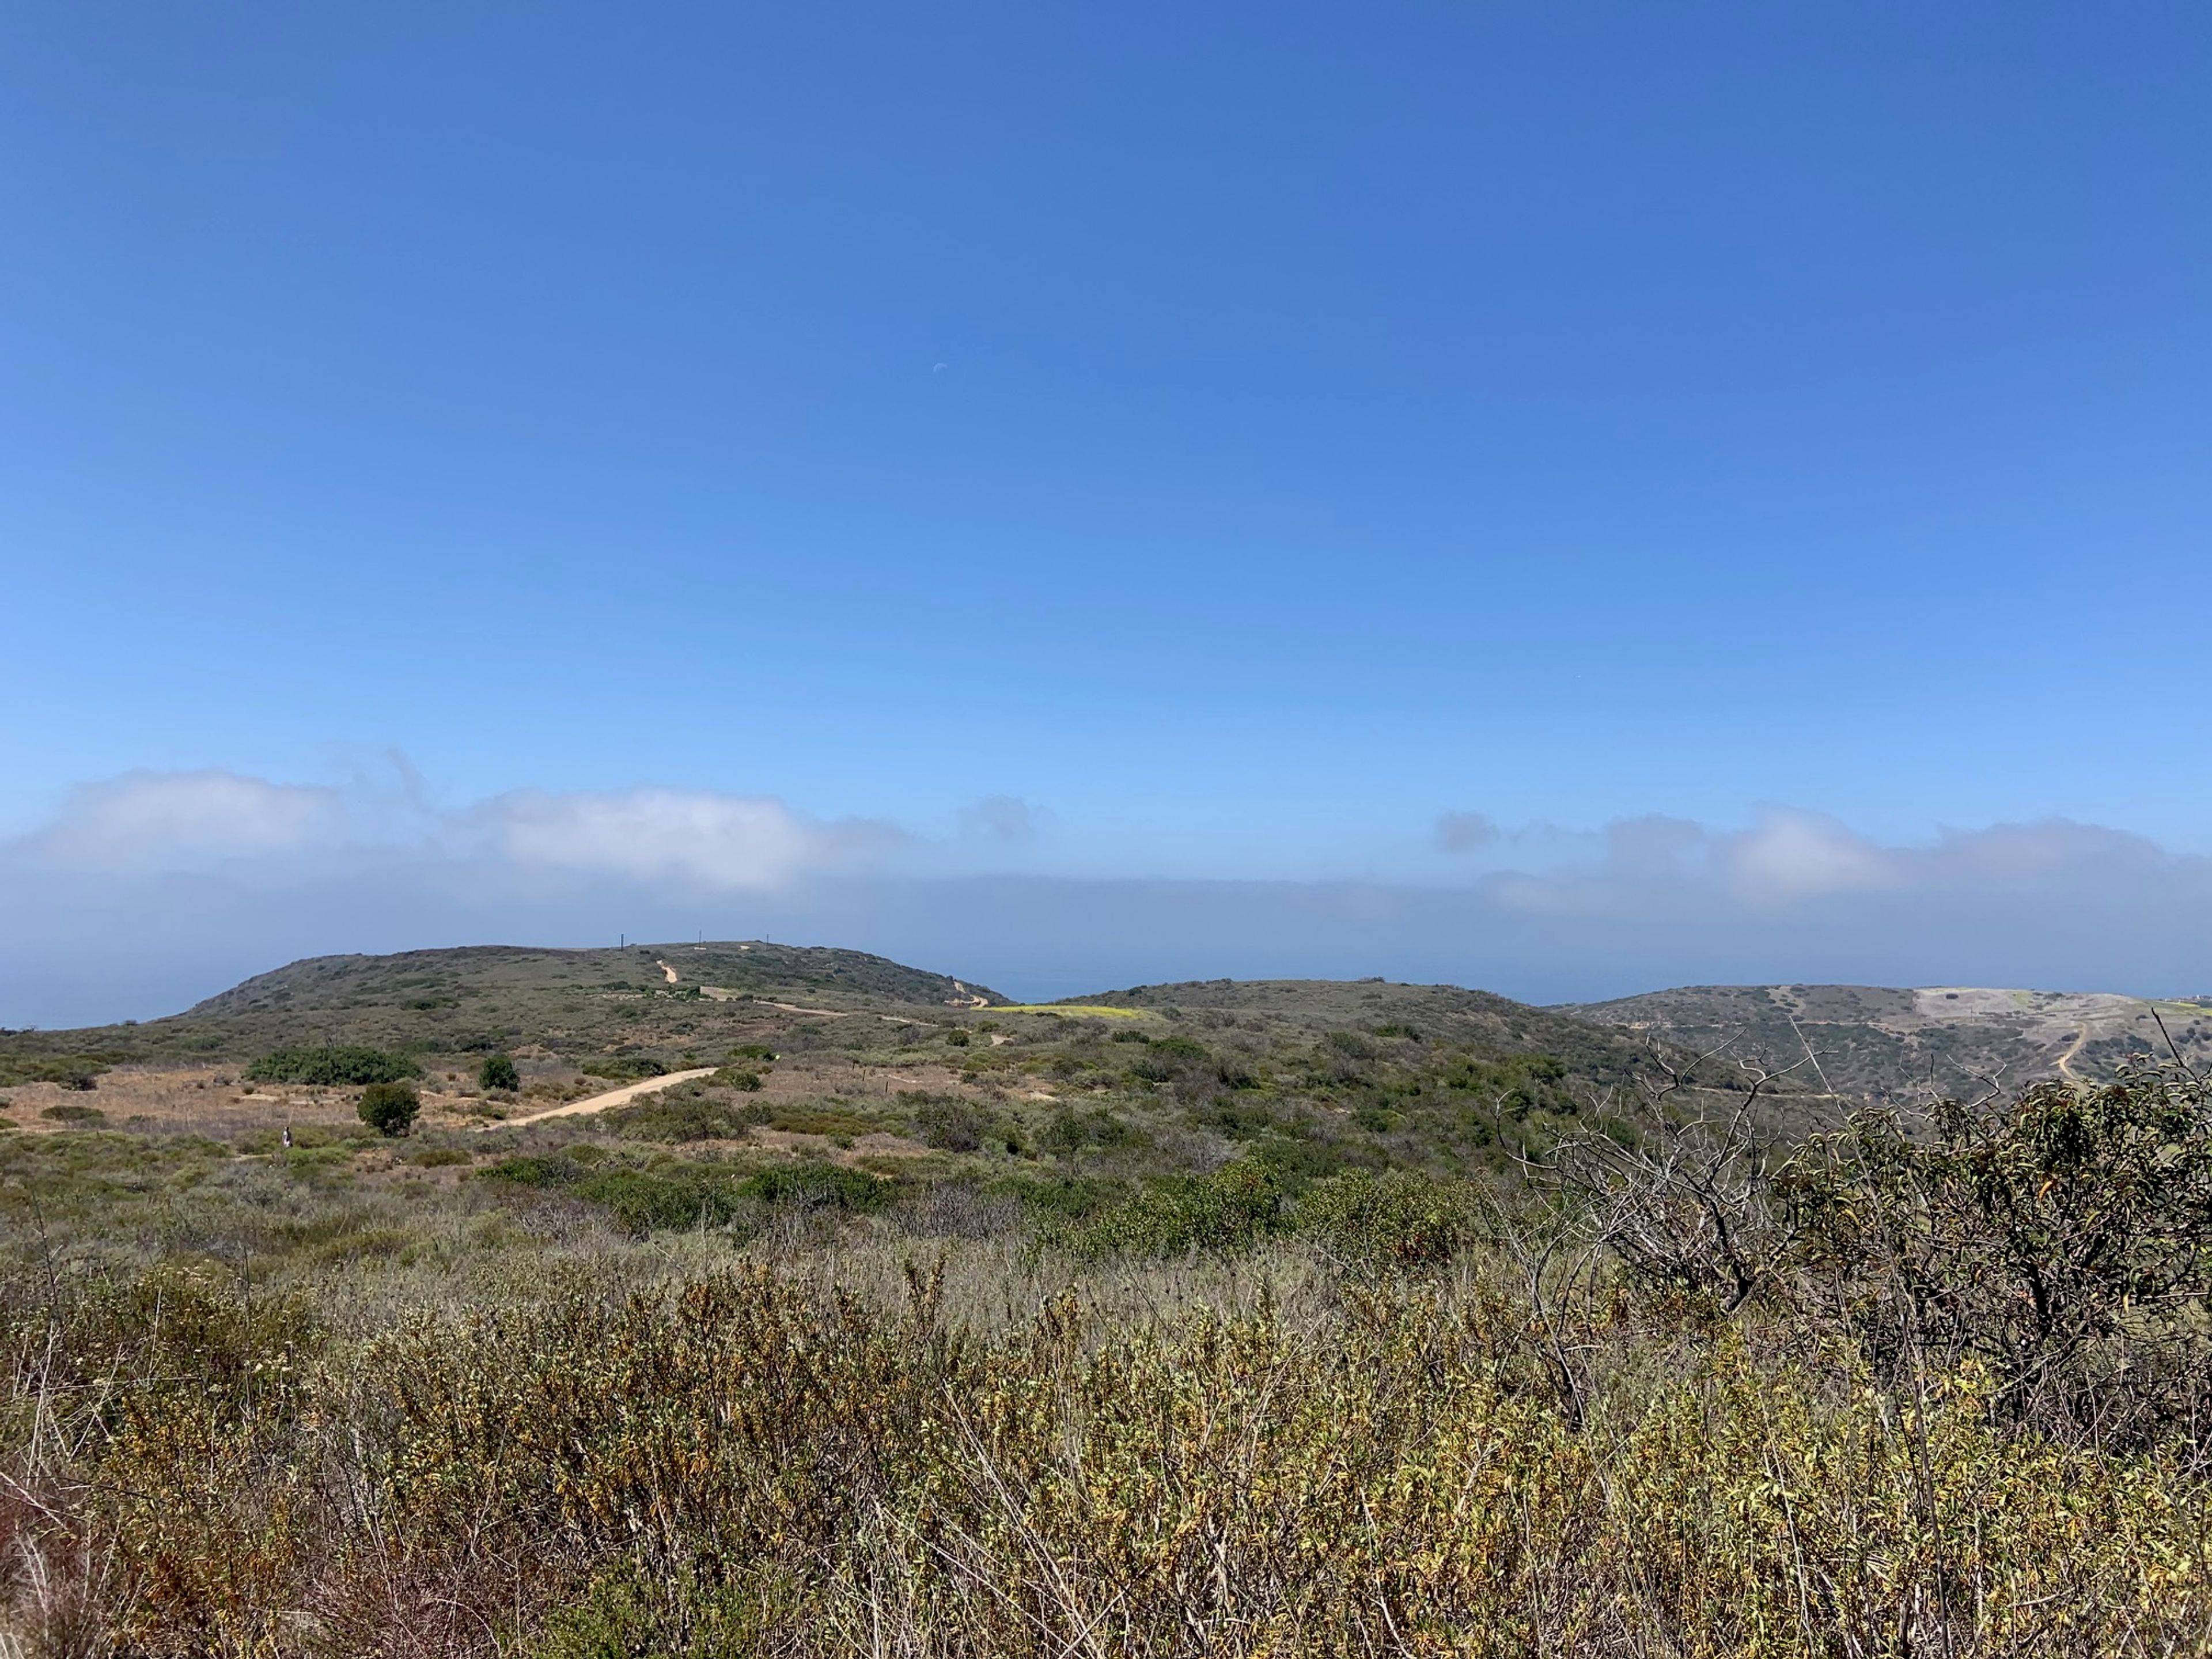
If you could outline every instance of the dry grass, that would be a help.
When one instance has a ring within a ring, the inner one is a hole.
[[[1439,1282],[1361,1285],[1304,1249],[1091,1272],[1001,1241],[921,1247],[876,1228],[764,1237],[742,1263],[699,1234],[634,1244],[548,1219],[534,1251],[369,1275],[322,1273],[273,1291],[175,1269],[19,1289],[8,1325],[6,1553],[14,1601],[53,1653],[641,1656],[703,1654],[2142,1654],[2203,1650],[2208,1613],[2200,1485],[2173,1456],[2116,1457],[2001,1431],[1972,1371],[1931,1379],[1906,1396],[1873,1389],[1851,1357],[1772,1328],[1691,1326],[1617,1291],[1579,1305],[1573,1336],[1593,1382],[1586,1414],[1564,1410],[1503,1264],[1478,1255]]]

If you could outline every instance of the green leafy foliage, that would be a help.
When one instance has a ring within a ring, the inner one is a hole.
[[[52,1054],[0,1052],[0,1087],[43,1082],[56,1084],[66,1088],[83,1090],[94,1087],[98,1075],[111,1069],[120,1057],[104,1054],[77,1052]]]
[[[741,1138],[754,1126],[767,1120],[765,1111],[752,1103],[739,1104],[723,1091],[708,1090],[692,1084],[644,1096],[624,1106],[612,1109],[601,1115],[601,1121],[624,1139],[665,1143]]]
[[[408,1135],[420,1111],[420,1100],[412,1086],[400,1082],[374,1082],[363,1090],[356,1110],[362,1121],[386,1138]]]
[[[861,1170],[825,1163],[771,1165],[747,1178],[743,1188],[747,1194],[768,1202],[810,1209],[872,1213],[889,1204],[896,1188],[891,1182]]]
[[[1295,1220],[1300,1231],[1316,1239],[1337,1256],[1364,1267],[1414,1269],[1437,1267],[1457,1257],[1481,1237],[1483,1216],[1494,1205],[1483,1188],[1466,1181],[1438,1181],[1400,1170],[1382,1174],[1358,1170],[1309,1187],[1297,1199]]]
[[[360,1044],[277,1048],[262,1055],[246,1066],[244,1075],[250,1081],[314,1086],[353,1086],[396,1084],[422,1076],[422,1066],[411,1058]]]
[[[1971,1361],[1987,1366],[2004,1408],[2024,1415],[2051,1411],[2115,1431],[2130,1419],[2166,1419],[2190,1408],[2212,1374],[2204,1322],[2212,1288],[2212,1084],[2180,1066],[2136,1065],[2102,1086],[2038,1085],[2009,1103],[1943,1103],[1916,1135],[1889,1111],[1861,1114],[1845,1132],[1816,1141],[1778,1174],[1779,1199],[1804,1218],[1798,1253],[1886,1375],[1931,1363],[1948,1369]]]
[[[901,1103],[911,1115],[918,1137],[933,1148],[958,1153],[975,1153],[988,1144],[1007,1145],[1011,1133],[1018,1146],[1018,1138],[993,1109],[979,1103],[959,1097],[908,1091],[899,1097]]]
[[[1263,1238],[1286,1230],[1286,1216],[1279,1182],[1273,1171],[1255,1162],[1240,1160],[1209,1175],[1159,1177],[1147,1182],[1127,1200],[1089,1218],[1066,1236],[1066,1242],[1080,1255],[1173,1256],[1200,1251],[1234,1252],[1248,1249]]]
[[[577,1061],[578,1069],[585,1074],[617,1083],[640,1081],[665,1074],[670,1067],[653,1055],[632,1053],[589,1056]]]
[[[484,1091],[517,1091],[522,1086],[520,1069],[512,1056],[503,1052],[485,1056],[477,1069],[477,1084]]]
[[[1111,1152],[1141,1145],[1145,1138],[1115,1111],[1103,1107],[1083,1110],[1063,1108],[1054,1112],[1042,1138],[1046,1149],[1061,1157],[1074,1157],[1088,1152]]]

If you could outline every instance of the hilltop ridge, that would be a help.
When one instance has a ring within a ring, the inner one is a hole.
[[[1814,1075],[1825,1088],[1886,1104],[1970,1091],[1990,1080],[2008,1088],[2055,1076],[2089,1081],[2106,1076],[2131,1055],[2175,1051],[2194,1066],[2212,1063],[2212,998],[2152,1000],[2113,994],[1963,987],[1893,988],[1829,984],[1687,986],[1595,1003],[1559,1005],[1554,1011],[1641,1031],[1698,1052],[1732,1043],[1731,1052],[1770,1066],[1793,1066]]]

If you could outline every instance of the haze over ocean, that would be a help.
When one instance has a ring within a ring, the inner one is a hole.
[[[2212,990],[2212,698],[2206,695],[2212,15],[2196,6],[1539,7],[888,8],[279,7],[16,9],[0,18],[0,1025],[151,1016],[296,954],[437,945],[755,933],[878,950],[1031,996],[1197,975],[1382,974],[1567,1000],[1692,981],[1972,981],[2172,993]]]

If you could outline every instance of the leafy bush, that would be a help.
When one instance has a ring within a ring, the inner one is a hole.
[[[1264,1104],[1219,1100],[1194,1112],[1191,1120],[1195,1127],[1213,1130],[1233,1139],[1251,1140],[1268,1133],[1277,1126],[1277,1115]]]
[[[106,1115],[98,1108],[70,1104],[57,1104],[42,1109],[41,1116],[48,1120],[78,1125],[100,1125],[107,1122]]]
[[[394,1085],[422,1076],[422,1067],[411,1059],[364,1045],[281,1048],[255,1060],[242,1073],[246,1081],[321,1086],[348,1086]]]
[[[572,1189],[576,1196],[609,1209],[620,1229],[635,1237],[652,1231],[726,1225],[737,1214],[739,1192],[726,1175],[691,1165],[674,1170],[613,1169],[592,1173],[581,1178]]]
[[[665,1074],[668,1068],[658,1060],[641,1054],[594,1055],[578,1062],[578,1069],[584,1074],[617,1083],[640,1081]]]
[[[1073,1156],[1087,1150],[1113,1150],[1137,1144],[1143,1137],[1113,1110],[1101,1108],[1081,1111],[1064,1108],[1055,1113],[1047,1128],[1043,1140],[1047,1149],[1062,1156]]]
[[[478,1171],[478,1178],[553,1190],[607,1208],[623,1231],[638,1237],[653,1231],[726,1225],[742,1215],[750,1203],[813,1210],[874,1212],[890,1201],[895,1184],[860,1171],[825,1164],[780,1165],[748,1176],[714,1165],[672,1160],[643,1166],[598,1167],[570,1153],[513,1157]]]
[[[0,1086],[12,1086],[46,1081],[74,1089],[91,1089],[98,1074],[109,1069],[118,1055],[75,1053],[64,1054],[0,1054]]]
[[[697,1164],[671,1163],[651,1167],[597,1167],[597,1161],[562,1153],[513,1157],[477,1171],[477,1178],[556,1191],[609,1210],[618,1228],[639,1237],[653,1231],[726,1224],[739,1211],[744,1194],[740,1181],[731,1173]]]
[[[2140,1065],[2100,1088],[2043,1084],[2008,1103],[1942,1104],[1916,1136],[1893,1113],[1861,1114],[1843,1133],[1815,1143],[1781,1172],[1780,1196],[1803,1220],[1796,1255],[1887,1375],[1978,1361],[1995,1376],[1998,1404],[2021,1417],[2046,1413],[2112,1434],[2125,1417],[2157,1421],[2187,1412],[2212,1371],[2212,1083],[2180,1067]]]
[[[742,1185],[745,1194],[771,1203],[796,1206],[805,1208],[873,1212],[888,1203],[895,1190],[894,1183],[863,1171],[829,1164],[801,1164],[774,1166],[753,1175]]]
[[[665,1143],[680,1143],[714,1139],[742,1138],[750,1127],[765,1121],[766,1113],[757,1105],[739,1106],[726,1098],[716,1098],[694,1085],[651,1095],[601,1114],[601,1120],[623,1139]]]
[[[987,1141],[1006,1139],[996,1114],[986,1107],[960,1097],[908,1091],[900,1095],[901,1103],[911,1112],[918,1137],[932,1148],[958,1153],[975,1153]]]
[[[1124,1202],[1102,1212],[1064,1237],[1079,1255],[1094,1257],[1112,1255],[1170,1256],[1204,1250],[1231,1252],[1248,1249],[1261,1238],[1283,1231],[1285,1217],[1279,1187],[1274,1173],[1258,1163],[1240,1160],[1207,1176],[1175,1176],[1155,1178]]]
[[[1347,1173],[1310,1187],[1298,1199],[1295,1219],[1299,1231],[1311,1236],[1340,1258],[1363,1266],[1408,1269],[1438,1265],[1452,1260],[1478,1237],[1484,1202],[1479,1190],[1468,1182],[1437,1181],[1404,1170],[1377,1174],[1364,1170]]]
[[[763,1079],[760,1073],[752,1070],[727,1066],[716,1070],[708,1080],[716,1085],[746,1092],[758,1092],[763,1086]]]
[[[518,1066],[511,1055],[504,1053],[495,1053],[486,1057],[480,1064],[477,1073],[478,1086],[484,1091],[518,1091],[522,1085]]]
[[[414,1088],[405,1083],[379,1082],[364,1088],[357,1106],[357,1114],[361,1121],[386,1137],[403,1137],[410,1132],[421,1107]]]
[[[879,1120],[870,1115],[836,1106],[787,1105],[767,1109],[762,1114],[766,1127],[786,1133],[829,1137],[848,1141],[857,1137],[878,1132],[883,1127]]]
[[[727,1051],[727,1058],[732,1060],[750,1060],[764,1062],[775,1061],[779,1056],[777,1052],[766,1044],[753,1042],[737,1045]]]

